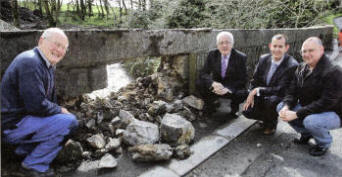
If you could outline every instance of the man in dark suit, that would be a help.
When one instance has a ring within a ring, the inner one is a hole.
[[[215,111],[215,109],[218,105],[213,103],[220,97],[232,99],[231,106],[232,109],[230,115],[235,118],[237,117],[236,113],[239,109],[239,104],[245,99],[246,95],[246,84],[247,80],[246,63],[246,58],[247,58],[245,54],[235,49],[233,49],[234,41],[233,35],[229,32],[221,32],[216,36],[217,49],[210,51],[204,66],[200,72],[199,78],[197,81],[197,87],[205,103],[205,113],[209,115]]]
[[[277,124],[277,119],[278,115],[275,109],[276,109],[277,104],[281,101],[285,94],[285,90],[289,84],[289,82],[293,77],[295,69],[298,64],[296,60],[291,56],[286,53],[288,51],[289,47],[286,36],[282,34],[278,34],[273,36],[270,44],[269,45],[270,53],[264,55],[260,57],[258,65],[256,67],[251,83],[251,90],[243,107],[243,115],[248,118],[262,121],[262,124],[264,128],[264,132],[263,133],[267,135],[275,133],[276,128]]]
[[[324,53],[324,48],[320,39],[316,37],[310,37],[303,43],[301,51],[302,57],[304,62],[299,65],[295,72],[295,77],[292,81],[285,97],[282,102],[278,105],[277,110],[281,119],[289,123],[297,132],[301,134],[301,137],[294,139],[294,144],[307,144],[310,139],[314,138],[316,145],[310,148],[309,154],[315,156],[320,156],[325,154],[331,145],[332,141],[332,137],[329,131],[341,127],[342,119],[342,71],[340,67],[332,64],[329,59]]]

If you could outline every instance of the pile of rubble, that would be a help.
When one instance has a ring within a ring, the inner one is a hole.
[[[165,76],[159,72],[149,76],[137,79],[126,87],[116,92],[111,93],[109,97],[92,99],[86,95],[65,101],[62,105],[78,116],[80,128],[78,129],[59,154],[56,160],[62,164],[67,164],[71,162],[78,165],[77,171],[84,172],[104,168],[112,168],[116,167],[124,148],[127,148],[129,153],[134,161],[154,162],[155,161],[166,161],[173,157],[183,159],[191,155],[189,144],[193,141],[195,134],[195,130],[191,122],[195,120],[201,112],[203,105],[203,101],[193,96],[184,97],[183,92],[177,92],[177,85],[182,85]]]

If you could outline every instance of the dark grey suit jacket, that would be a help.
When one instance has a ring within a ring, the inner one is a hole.
[[[295,70],[298,65],[298,62],[291,56],[287,54],[284,55],[284,59],[283,60],[276,70],[272,77],[270,82],[268,86],[266,83],[266,79],[272,62],[272,58],[271,54],[265,54],[260,57],[259,61],[252,78],[250,90],[251,89],[258,87],[262,87],[260,91],[261,96],[276,96],[280,99],[284,97],[285,95],[285,91],[288,87],[292,79],[293,79]]]
[[[203,68],[200,72],[199,80],[200,86],[209,89],[214,81],[220,82],[227,88],[231,90],[234,94],[238,92],[246,89],[247,78],[246,63],[247,58],[245,54],[235,49],[232,49],[226,73],[226,77],[222,78],[221,73],[221,54],[218,49],[216,49],[209,52],[208,56]]]

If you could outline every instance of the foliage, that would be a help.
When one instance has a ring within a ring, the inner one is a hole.
[[[201,27],[203,23],[202,22],[209,18],[209,17],[206,12],[206,4],[209,2],[206,0],[180,0],[179,6],[175,9],[171,15],[167,17],[167,26],[170,28],[188,28]]]
[[[145,58],[140,58],[133,60],[129,60],[125,62],[124,61],[123,67],[127,70],[129,74],[137,78],[138,77],[142,77],[150,75],[156,72],[160,64],[160,58],[158,57],[147,57]]]

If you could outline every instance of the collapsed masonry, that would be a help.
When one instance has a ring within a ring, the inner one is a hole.
[[[193,96],[187,96],[186,89],[187,82],[182,77],[182,71],[178,69],[177,63],[181,63],[177,59],[173,60],[168,60],[163,58],[158,72],[148,76],[138,78],[127,86],[121,89],[117,92],[112,92],[108,97],[92,99],[86,95],[73,98],[64,98],[63,106],[64,106],[77,115],[80,125],[79,129],[65,145],[64,149],[60,152],[56,160],[59,164],[63,164],[60,168],[68,168],[72,170],[76,168],[80,172],[84,172],[106,168],[113,168],[118,165],[122,154],[123,148],[128,148],[132,159],[136,161],[148,162],[169,160],[173,157],[180,159],[184,159],[191,155],[189,144],[192,143],[195,135],[195,130],[191,122],[202,116],[203,101]]]

